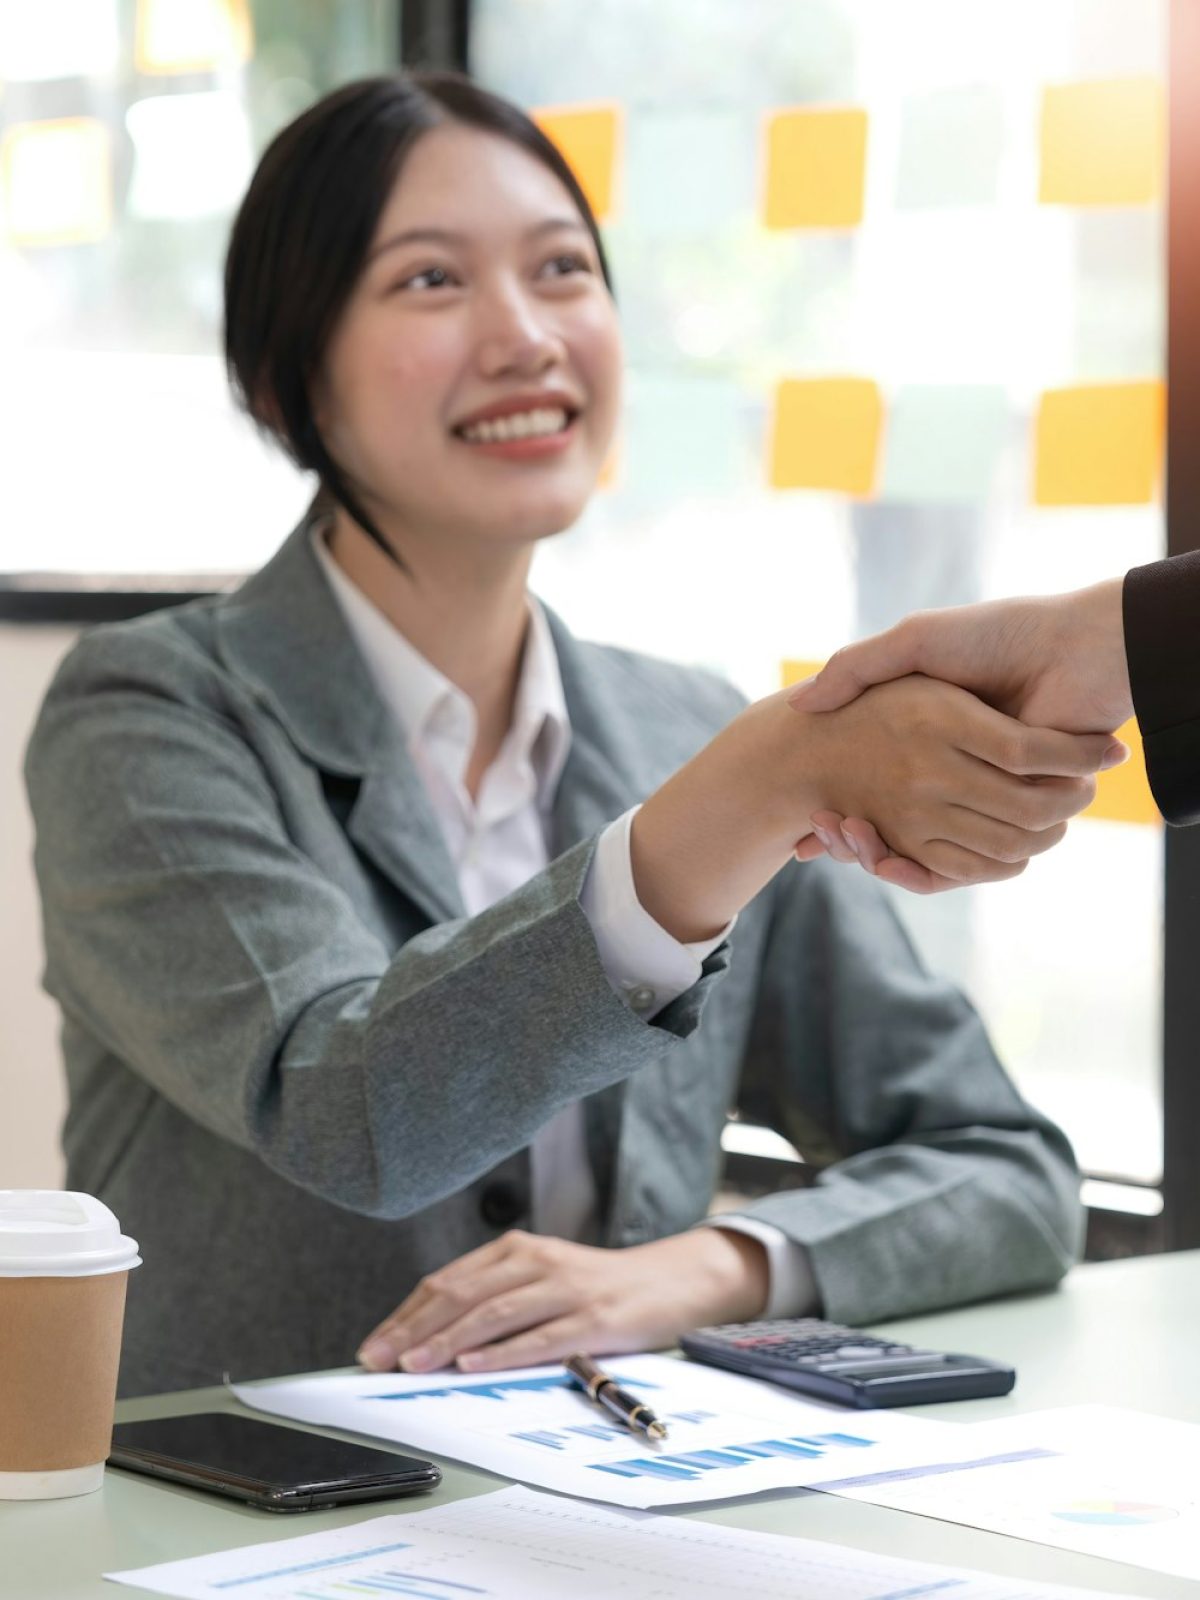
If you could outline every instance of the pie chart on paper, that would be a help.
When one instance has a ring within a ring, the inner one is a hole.
[[[1055,1519],[1079,1525],[1118,1527],[1130,1527],[1164,1522],[1176,1518],[1179,1512],[1170,1507],[1141,1502],[1113,1499],[1095,1499],[1075,1502],[1052,1513]]]

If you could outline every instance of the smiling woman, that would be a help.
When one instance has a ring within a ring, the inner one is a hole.
[[[515,496],[524,485],[508,473],[478,482],[462,473],[465,443],[478,455],[510,459],[564,456],[554,532],[575,518],[594,484],[617,419],[619,347],[607,265],[597,227],[568,164],[532,121],[502,100],[448,75],[418,84],[390,77],[351,86],[320,103],[282,133],[266,153],[235,223],[226,269],[226,354],[231,376],[252,415],[281,441],[298,465],[317,471],[326,490],[391,559],[403,562],[405,539],[433,536],[446,514],[479,522],[481,490]],[[570,344],[572,372],[557,390],[541,385],[498,398],[478,394],[509,359],[514,338],[527,371],[559,370]],[[386,536],[378,527],[388,487],[411,525]],[[300,237],[322,266],[320,273],[295,272],[286,256]],[[490,428],[467,435],[468,426],[511,415],[524,419],[506,439]],[[513,446],[536,432],[530,415],[553,409],[563,420],[553,431],[539,418],[536,445]],[[537,482],[538,515],[545,519],[552,499],[543,472]]]
[[[1012,876],[1086,803],[1109,741],[1021,727],[959,690],[916,677],[880,686],[829,715],[797,713],[781,694],[751,705],[712,675],[577,640],[527,589],[533,549],[579,517],[607,454],[620,405],[621,347],[602,245],[587,203],[561,157],[520,110],[454,76],[365,80],[318,102],[268,148],[235,224],[226,277],[226,347],[233,382],[253,417],[320,481],[314,506],[274,559],[234,593],[88,634],[62,665],[27,757],[51,991],[62,1007],[71,1101],[65,1136],[71,1186],[101,1194],[139,1238],[147,1265],[130,1297],[122,1384],[127,1393],[338,1364],[487,1367],[665,1343],[700,1323],[811,1310],[860,1321],[1056,1280],[1075,1256],[1080,1220],[1073,1158],[1059,1130],[1020,1099],[962,997],[923,970],[876,884],[792,855],[815,809],[874,817],[904,854],[960,882]],[[817,1179],[705,1226],[732,1106],[790,1138]]]

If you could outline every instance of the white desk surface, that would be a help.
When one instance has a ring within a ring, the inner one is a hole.
[[[922,1415],[967,1421],[1076,1403],[1104,1401],[1200,1423],[1200,1251],[1078,1267],[1061,1289],[888,1324],[889,1330],[912,1342],[1004,1359],[1018,1368],[1017,1389],[1007,1398],[922,1408]],[[0,1598],[10,1600],[108,1600],[128,1591],[103,1582],[101,1574],[298,1534],[488,1492],[504,1480],[444,1461],[444,1481],[435,1494],[370,1506],[284,1517],[110,1469],[100,1492],[71,1500],[0,1504]],[[825,1495],[792,1492],[749,1502],[729,1502],[694,1513],[715,1522],[830,1541],[877,1552],[1086,1587],[1118,1594],[1200,1600],[1200,1585],[978,1530]],[[238,1407],[216,1388],[122,1402],[118,1420]]]

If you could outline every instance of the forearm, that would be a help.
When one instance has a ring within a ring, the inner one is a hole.
[[[784,799],[779,795],[778,772],[770,770],[763,753],[769,745],[769,719],[779,720],[779,703],[764,700],[751,707],[646,801],[632,823],[631,854],[638,899],[653,918],[679,941],[690,942],[714,937],[787,863],[798,839],[810,830],[807,818],[819,794],[815,776],[807,783],[801,772],[808,719],[794,715],[785,730],[794,747],[792,767],[801,771]]]
[[[746,1215],[777,1227],[806,1249],[826,1317],[855,1324],[920,1312],[1006,1293],[1049,1286],[1060,1280],[1077,1258],[1082,1241],[1082,1218],[1076,1174],[1060,1137],[1034,1129],[996,1129],[980,1126],[867,1151],[828,1169],[812,1188],[771,1195],[746,1207]]]

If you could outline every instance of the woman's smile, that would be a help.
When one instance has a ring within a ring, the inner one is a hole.
[[[511,460],[536,460],[560,454],[569,447],[577,436],[576,422],[581,410],[579,404],[557,392],[548,391],[538,394],[513,396],[481,408],[452,430],[455,438],[482,455]]]

